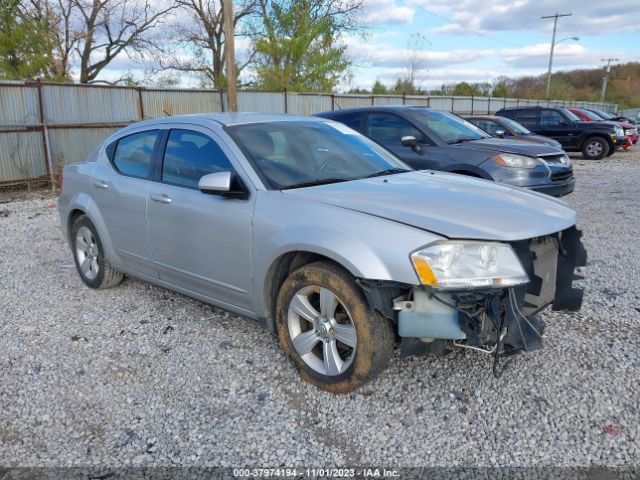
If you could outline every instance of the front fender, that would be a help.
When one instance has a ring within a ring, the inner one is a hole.
[[[443,238],[435,234],[379,217],[309,200],[290,197],[277,191],[259,192],[254,214],[253,239],[254,306],[258,315],[264,315],[268,310],[262,294],[271,266],[286,253],[297,252],[309,252],[327,257],[344,267],[355,277],[376,280],[385,280],[417,285],[419,281],[410,260],[410,254],[418,248]]]

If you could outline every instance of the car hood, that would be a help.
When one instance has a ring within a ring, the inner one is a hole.
[[[454,145],[458,148],[469,148],[480,149],[493,152],[501,152],[521,154],[535,157],[539,155],[562,154],[563,152],[556,147],[550,145],[538,143],[528,142],[524,140],[516,140],[497,138],[489,138],[485,139],[475,140]]]
[[[283,193],[295,198],[302,198],[387,219],[452,238],[509,241],[531,238],[560,231],[576,224],[576,212],[562,201],[539,193],[460,175],[431,171],[415,171],[400,174],[304,188],[284,190]]]

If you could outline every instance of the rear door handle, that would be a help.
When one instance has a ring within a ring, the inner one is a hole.
[[[165,194],[155,194],[150,196],[151,200],[159,203],[168,204],[172,203],[172,199]]]
[[[93,179],[92,183],[94,187],[103,189],[107,189],[108,188],[108,184],[105,182],[101,180],[95,179]]]

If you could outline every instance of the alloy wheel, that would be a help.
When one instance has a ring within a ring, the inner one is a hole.
[[[335,293],[325,287],[310,285],[302,288],[294,295],[289,304],[287,328],[293,346],[300,357],[308,366],[319,373],[329,376],[334,376],[342,374],[350,367],[355,357],[357,341],[357,332],[350,313],[344,304]]]
[[[81,226],[76,233],[75,246],[75,251],[79,266],[82,273],[88,280],[94,280],[98,275],[100,267],[99,258],[99,248],[95,238],[91,230],[85,226]]]

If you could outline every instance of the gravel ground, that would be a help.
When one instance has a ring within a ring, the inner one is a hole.
[[[490,358],[468,351],[459,351],[445,358],[394,358],[385,373],[355,393],[341,396],[324,393],[301,381],[273,338],[255,322],[225,312],[180,295],[130,278],[112,290],[92,291],[82,285],[60,233],[55,198],[42,198],[0,203],[0,466],[111,466],[138,465],[227,466],[314,466],[375,465],[398,466],[640,466],[640,295],[638,291],[640,212],[640,147],[631,153],[619,153],[606,161],[590,162],[575,158],[578,187],[566,200],[579,210],[589,255],[585,284],[589,291],[580,314],[545,313],[547,340],[544,350],[516,357],[500,381],[492,378]]]

